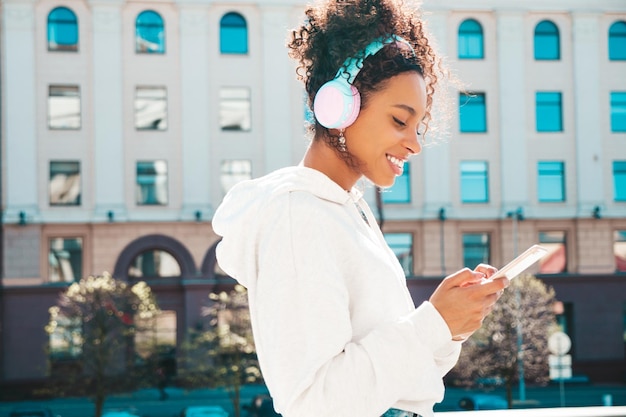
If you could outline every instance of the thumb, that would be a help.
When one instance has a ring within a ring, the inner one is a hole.
[[[443,284],[448,287],[461,287],[478,282],[485,277],[485,274],[481,272],[473,271],[468,268],[464,268],[445,278]]]

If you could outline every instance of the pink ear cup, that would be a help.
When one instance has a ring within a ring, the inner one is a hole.
[[[344,80],[334,79],[323,85],[318,91],[315,98],[313,108],[315,116],[319,123],[326,128],[343,129],[351,125],[357,119],[360,109],[360,95],[357,89]]]

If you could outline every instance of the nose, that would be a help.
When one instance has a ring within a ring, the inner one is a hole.
[[[415,132],[411,134],[410,134],[405,143],[404,146],[409,152],[410,155],[416,155],[420,153],[422,148],[421,143],[421,136],[419,133]]]

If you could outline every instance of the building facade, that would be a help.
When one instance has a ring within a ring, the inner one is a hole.
[[[221,3],[202,0],[2,0],[0,41],[2,169],[2,279],[0,287],[0,382],[43,380],[53,372],[54,354],[46,350],[51,338],[43,329],[60,292],[76,279],[106,271],[127,281],[147,280],[164,311],[160,337],[175,347],[184,341],[187,330],[198,326],[208,293],[229,284],[216,263],[214,252],[218,238],[211,229],[211,216],[227,190],[238,181],[298,163],[307,145],[305,122],[311,118],[284,45],[288,31],[302,19],[304,2],[296,0]],[[548,246],[551,256],[531,270],[555,288],[573,344],[573,370],[601,383],[626,381],[626,5],[620,0],[582,1],[547,1],[473,0],[469,1],[431,0],[424,5],[438,48],[465,87],[450,87],[449,123],[440,138],[414,158],[396,184],[382,195],[385,236],[403,264],[416,302],[426,299],[445,274],[485,261],[499,267],[534,242]],[[376,189],[363,184],[368,200],[376,206]]]

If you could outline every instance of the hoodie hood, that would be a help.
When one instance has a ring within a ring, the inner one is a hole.
[[[229,191],[216,211],[212,221],[213,230],[222,238],[216,252],[219,267],[246,287],[253,275],[249,269],[255,262],[255,249],[259,232],[273,217],[267,211],[271,201],[282,194],[298,191],[306,191],[322,199],[342,205],[356,201],[362,197],[362,193],[354,187],[350,192],[346,191],[320,171],[302,166],[297,166],[280,169],[260,178],[240,182]]]

